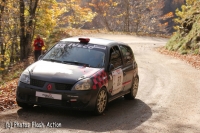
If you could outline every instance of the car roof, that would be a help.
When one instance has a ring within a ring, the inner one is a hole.
[[[125,43],[112,40],[104,39],[100,38],[88,37],[69,37],[71,38],[67,38],[60,40],[63,41],[76,42],[80,42],[79,39],[80,38],[89,38],[90,39],[89,43],[92,44],[104,45],[108,46],[112,46],[112,44],[118,44],[118,43],[126,45]]]

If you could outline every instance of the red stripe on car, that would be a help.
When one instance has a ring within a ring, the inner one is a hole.
[[[123,86],[124,86],[132,82],[130,81],[132,80],[125,82],[124,81]]]

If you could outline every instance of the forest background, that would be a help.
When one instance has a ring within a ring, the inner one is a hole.
[[[78,35],[85,35],[93,33],[129,34],[136,36],[142,36],[165,37],[169,38],[169,40],[164,48],[157,49],[159,52],[181,58],[185,60],[200,70],[200,0],[17,0],[0,0],[0,111],[17,107],[15,99],[15,92],[20,74],[29,65],[34,62],[33,57],[33,51],[32,44],[34,39],[37,34],[41,35],[45,42],[45,49],[47,50],[62,38]]]
[[[0,3],[0,76],[0,84],[10,79],[17,78],[24,68],[20,67],[15,73],[12,73],[12,77],[4,76],[17,64],[28,59],[33,54],[32,43],[37,34],[41,35],[45,42],[46,50],[61,39],[74,35],[73,32],[78,32],[78,34],[87,30],[87,32],[118,32],[126,34],[130,34],[148,36],[154,36],[171,37],[172,33],[179,30],[176,26],[182,24],[181,18],[182,20],[183,16],[179,15],[184,12],[187,6],[188,10],[196,0],[190,0],[191,2],[183,0],[44,0],[46,1],[38,0],[21,0],[17,1],[13,0],[1,0]]]

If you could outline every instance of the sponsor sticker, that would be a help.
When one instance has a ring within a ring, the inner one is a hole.
[[[95,45],[90,45],[92,44],[88,45],[84,45],[79,43],[71,43],[66,46],[71,47],[76,47],[90,49],[96,49],[94,48],[98,49],[102,49],[104,50],[107,48],[105,46]]]

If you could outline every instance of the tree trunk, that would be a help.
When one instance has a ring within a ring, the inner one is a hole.
[[[3,58],[1,62],[1,66],[0,67],[3,68],[5,67],[4,63],[4,59],[5,51],[3,44],[4,40],[3,42],[2,30],[3,32],[2,25],[2,19],[5,6],[5,1],[7,0],[2,0],[2,5],[0,5],[0,42],[1,54]]]
[[[104,23],[106,27],[108,30],[108,31],[112,31],[112,29],[110,27],[107,19],[106,16],[102,16],[104,21]]]
[[[26,41],[25,32],[25,18],[24,14],[25,10],[25,5],[23,0],[20,0],[19,4],[20,2],[20,60],[22,60],[26,58],[25,55],[25,45]]]
[[[126,32],[130,32],[130,4],[129,0],[125,0],[124,3],[125,1],[125,9],[126,7],[125,11],[126,13],[124,17],[124,27],[123,31]]]
[[[10,61],[10,65],[14,63],[14,56],[13,58],[14,52],[14,41],[11,45],[11,50]]]
[[[27,24],[27,27],[26,25],[24,13],[25,13],[25,4],[23,0],[20,0],[20,26],[21,30],[20,39],[20,60],[27,59],[31,52],[31,45],[34,27],[33,26],[33,21],[35,18],[35,13],[37,8],[38,2],[40,0],[30,0],[29,7],[29,20]]]

